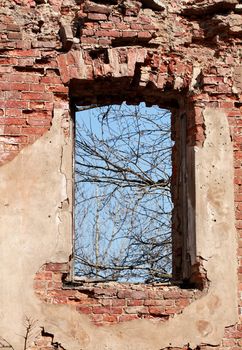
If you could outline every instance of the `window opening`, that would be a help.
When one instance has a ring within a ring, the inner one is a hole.
[[[171,149],[173,144],[171,140],[171,124],[170,112],[155,106],[147,108],[143,102],[137,106],[132,106],[124,103],[120,105],[112,105],[94,108],[90,107],[77,107],[75,126],[75,159],[74,163],[75,179],[75,212],[74,216],[75,234],[75,276],[81,277],[85,280],[94,281],[144,282],[146,283],[168,281],[171,277],[171,217],[172,207],[170,183],[172,170],[171,157]]]

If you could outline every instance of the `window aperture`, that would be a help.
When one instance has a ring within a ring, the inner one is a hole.
[[[112,105],[95,108],[77,106],[75,129],[75,206],[74,212],[75,230],[75,275],[91,281],[97,281],[144,282],[148,283],[165,281],[169,280],[171,271],[171,214],[172,208],[170,184],[172,167],[171,160],[171,147],[172,149],[170,112],[155,106],[147,108],[143,103],[138,106],[130,106],[124,103],[120,105]]]

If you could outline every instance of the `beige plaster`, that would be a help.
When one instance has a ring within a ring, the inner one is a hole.
[[[24,319],[25,315],[39,321],[37,325],[54,334],[54,341],[61,343],[66,350],[136,350],[156,350],[169,346],[181,347],[189,343],[192,348],[203,343],[215,345],[220,343],[225,327],[233,324],[237,321],[236,298],[236,251],[234,221],[233,178],[233,165],[232,148],[226,116],[222,111],[207,109],[204,113],[206,132],[206,139],[202,148],[190,149],[190,154],[194,153],[196,172],[196,238],[197,256],[202,257],[210,282],[208,293],[187,307],[183,313],[164,323],[156,323],[150,320],[137,320],[120,325],[98,328],[91,324],[86,316],[82,316],[69,306],[61,305],[47,305],[38,299],[33,290],[33,276],[45,262],[67,262],[72,250],[71,242],[72,238],[71,220],[72,138],[64,136],[64,128],[68,126],[69,122],[61,110],[55,110],[52,129],[32,145],[25,149],[12,161],[0,169],[1,180],[0,185],[0,274],[1,278],[0,293],[0,335],[7,339],[17,350],[23,348],[23,339],[19,336],[24,334]],[[66,205],[68,199],[70,204]]]

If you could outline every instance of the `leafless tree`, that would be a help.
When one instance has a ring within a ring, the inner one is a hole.
[[[170,191],[171,163],[171,151],[172,143],[170,135],[170,116],[168,112],[157,107],[147,108],[143,105],[133,106],[124,105],[112,105],[89,110],[89,117],[86,111],[76,117],[75,160],[75,226],[76,274],[90,279],[147,282],[165,281],[170,278],[171,262],[171,213],[172,207]]]
[[[24,325],[25,330],[25,334],[20,336],[22,337],[24,341],[23,344],[23,350],[27,350],[27,349],[31,344],[36,335],[35,332],[35,328],[37,324],[37,320],[32,319],[31,317],[25,316]],[[4,337],[0,336],[0,349],[8,349],[15,350],[12,344],[7,340]]]
[[[10,349],[14,350],[13,346],[4,338],[0,336],[0,349]]]

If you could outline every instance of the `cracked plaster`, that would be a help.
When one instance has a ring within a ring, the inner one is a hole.
[[[158,323],[147,320],[138,320],[113,326],[98,328],[91,324],[87,317],[78,313],[68,305],[43,304],[33,292],[33,279],[36,272],[45,262],[67,262],[72,251],[71,207],[72,157],[72,140],[66,131],[71,123],[61,110],[55,110],[53,124],[50,130],[32,145],[22,150],[15,159],[1,168],[0,201],[1,212],[0,225],[0,251],[2,263],[0,269],[2,280],[0,291],[0,300],[4,300],[0,313],[0,334],[5,334],[5,338],[11,339],[14,347],[19,348],[23,338],[15,335],[24,333],[23,321],[25,315],[38,320],[38,325],[54,335],[54,341],[59,342],[65,349],[80,350],[127,349],[156,350],[170,346],[181,347],[189,343],[192,349],[202,343],[216,345],[220,343],[225,327],[237,322],[236,296],[236,260],[231,258],[230,264],[226,263],[229,256],[235,256],[236,247],[235,240],[233,198],[232,148],[226,116],[220,111],[213,109],[205,109],[204,116],[206,131],[206,139],[202,147],[189,150],[194,154],[196,171],[196,241],[197,255],[202,257],[209,281],[208,293],[185,308],[183,312],[166,322]]]

